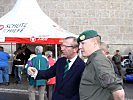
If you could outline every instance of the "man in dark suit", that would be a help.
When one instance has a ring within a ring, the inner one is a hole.
[[[58,59],[54,65],[54,66],[49,68],[48,70],[44,71],[38,71],[35,68],[31,67],[28,68],[29,75],[37,79],[48,79],[53,77],[56,76],[56,83],[55,90],[52,97],[52,100],[79,100],[79,85],[81,78],[82,73],[84,69],[85,65],[84,61],[77,55],[78,51],[78,46],[77,39],[74,37],[68,37],[66,38],[65,38],[61,46],[61,50],[63,55],[63,57]],[[69,60],[69,63],[68,68],[66,68],[68,60]],[[68,70],[68,71],[65,70],[69,69]]]

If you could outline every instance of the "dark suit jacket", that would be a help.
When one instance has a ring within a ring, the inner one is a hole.
[[[38,75],[37,75],[36,79],[48,79],[53,77],[56,76],[56,83],[55,90],[52,97],[52,100],[79,100],[79,86],[81,78],[82,73],[84,69],[85,65],[84,61],[81,58],[77,57],[77,58],[67,73],[64,79],[63,78],[64,71],[64,67],[66,64],[66,59],[67,58],[63,57],[59,59],[58,59],[53,67],[50,67],[48,70],[44,71],[39,71]]]

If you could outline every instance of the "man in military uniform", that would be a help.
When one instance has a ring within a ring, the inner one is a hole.
[[[102,52],[100,48],[100,45],[101,39],[97,32],[93,30],[89,30],[82,32],[79,36],[77,40],[80,44],[79,47],[83,56],[88,58],[85,69],[82,76],[80,84],[79,93],[80,91],[80,100],[124,100],[125,93],[124,92],[122,85],[122,81],[120,78],[116,77],[116,75],[114,71],[113,67],[111,63],[108,59]]]
[[[112,57],[112,60],[116,66],[117,67],[119,76],[121,76],[121,78],[124,78],[122,71],[121,60],[122,62],[122,56],[120,55],[120,51],[118,50],[116,50],[116,54]]]

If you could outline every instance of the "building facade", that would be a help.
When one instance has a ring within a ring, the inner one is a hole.
[[[131,0],[37,0],[38,3],[41,8],[44,12],[46,14],[52,19],[59,25],[65,29],[75,34],[79,34],[83,31],[89,29],[93,29],[97,31],[102,37],[102,41],[106,42],[110,47],[110,52],[113,54],[116,49],[119,49],[121,52],[121,54],[128,54],[129,51],[133,53],[133,5],[133,1]],[[16,2],[16,0],[0,0],[0,17],[1,17],[6,14],[6,13],[12,9]]]

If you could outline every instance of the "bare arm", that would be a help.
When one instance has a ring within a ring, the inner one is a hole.
[[[125,93],[123,89],[115,91],[111,94],[113,94],[114,100],[125,100]]]

